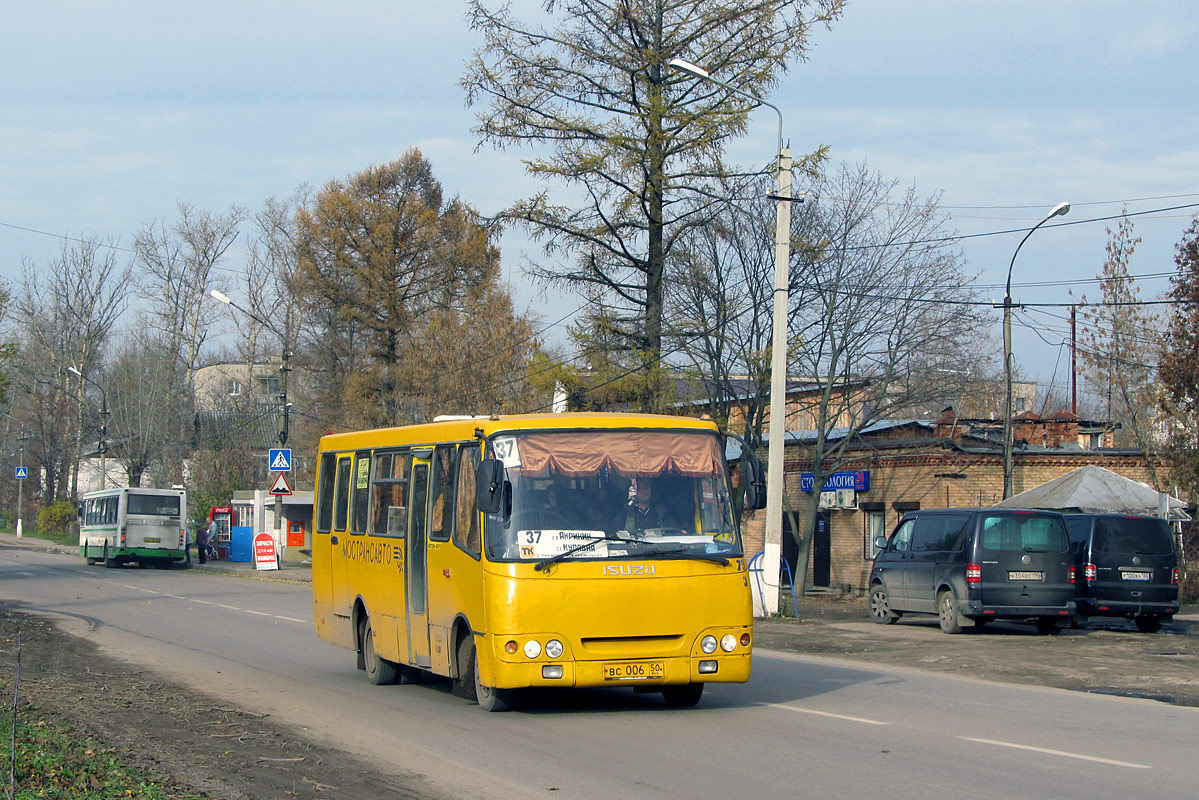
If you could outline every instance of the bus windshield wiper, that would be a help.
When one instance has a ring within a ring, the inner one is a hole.
[[[537,562],[534,566],[535,571],[545,571],[550,566],[563,560],[572,555],[592,547],[601,542],[615,542],[638,543],[638,540],[619,536],[596,536],[591,539],[555,555]]]

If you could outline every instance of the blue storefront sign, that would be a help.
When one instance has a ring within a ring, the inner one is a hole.
[[[870,470],[857,470],[832,473],[827,477],[822,491],[831,491],[839,489],[852,489],[859,492],[868,491],[870,487]],[[806,492],[811,492],[814,484],[814,474],[809,472],[801,473],[801,491]]]

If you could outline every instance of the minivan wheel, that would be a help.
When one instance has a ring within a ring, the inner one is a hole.
[[[1058,619],[1053,617],[1042,617],[1035,620],[1037,631],[1043,635],[1057,635],[1062,629],[1058,623]]]
[[[898,619],[900,614],[891,610],[889,603],[889,598],[885,587],[881,584],[877,584],[872,587],[868,600],[868,607],[873,620],[880,624],[894,624]]]
[[[1160,618],[1150,615],[1136,616],[1134,621],[1138,630],[1145,633],[1154,633],[1159,631],[1161,627],[1161,622]]]
[[[938,613],[941,630],[948,634],[958,634],[962,632],[961,620],[955,597],[951,591],[943,591],[938,595],[937,602]]]

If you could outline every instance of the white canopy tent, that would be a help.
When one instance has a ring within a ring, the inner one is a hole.
[[[1165,493],[1161,493],[1142,483],[1128,479],[1102,467],[1086,465],[1027,491],[1015,495],[995,505],[999,507],[1031,508],[1080,513],[1125,513],[1164,517],[1170,520],[1187,520],[1191,518],[1185,513],[1186,503]]]

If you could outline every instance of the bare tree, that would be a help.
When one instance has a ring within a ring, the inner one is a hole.
[[[204,299],[211,288],[224,288],[225,281],[216,270],[239,235],[246,212],[236,205],[226,214],[213,214],[180,202],[178,207],[179,219],[171,224],[159,223],[146,226],[135,238],[136,259],[141,271],[140,284],[152,325],[160,334],[169,351],[175,354],[177,368],[184,377],[186,393],[180,409],[189,419],[193,408],[194,374],[200,363],[200,355],[216,310],[213,303]]]
[[[60,256],[49,264],[44,276],[28,260],[23,263],[24,280],[22,298],[15,311],[26,343],[22,351],[22,374],[25,387],[40,406],[37,418],[43,429],[34,433],[47,475],[46,500],[60,499],[59,492],[69,478],[72,498],[77,494],[78,466],[86,408],[84,400],[89,387],[86,378],[94,383],[104,342],[127,305],[131,266],[119,263],[115,248],[93,239],[63,245]],[[76,378],[68,369],[78,370],[84,378]],[[73,405],[73,413],[62,413]]]
[[[1162,322],[1158,314],[1138,304],[1139,290],[1128,271],[1128,263],[1141,239],[1135,235],[1132,221],[1125,217],[1113,228],[1108,228],[1107,257],[1099,277],[1103,300],[1098,304],[1089,304],[1084,294],[1079,310],[1078,352],[1084,375],[1093,393],[1106,408],[1106,418],[1111,422],[1118,422],[1117,445],[1137,447],[1150,454],[1157,450],[1155,427],[1158,402],[1155,361],[1162,344]],[[1153,483],[1158,483],[1154,458],[1147,461]]]
[[[140,486],[146,473],[152,470],[161,478],[177,469],[178,465],[168,462],[168,455],[175,451],[180,428],[174,422],[177,410],[171,403],[182,392],[171,384],[181,378],[175,368],[176,356],[160,335],[148,330],[145,325],[135,325],[125,332],[115,351],[106,375],[111,413],[109,431],[113,441],[113,457],[123,465],[131,486]]]
[[[816,489],[790,526],[800,546],[800,563],[805,565],[819,500],[819,486],[848,461],[858,432],[883,420],[934,410],[958,396],[989,367],[970,346],[982,319],[955,246],[949,244],[934,199],[923,199],[863,166],[843,166],[814,184],[807,200],[793,216],[790,291],[788,373],[810,386],[808,405],[799,407]],[[686,346],[695,363],[717,384],[739,371],[749,375],[751,420],[746,423],[751,441],[757,441],[768,389],[771,320],[773,204],[748,197],[729,208],[716,225],[689,240],[689,278],[680,285],[680,307],[688,311],[695,336]]]

